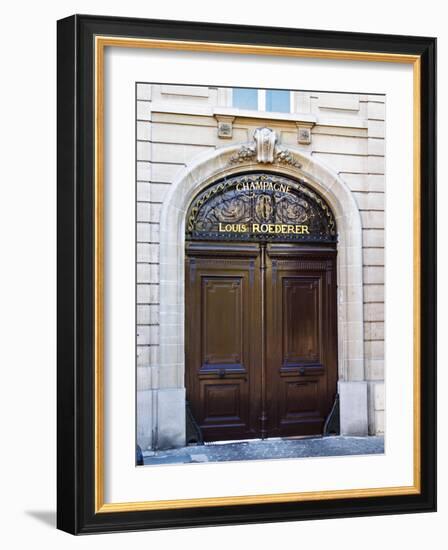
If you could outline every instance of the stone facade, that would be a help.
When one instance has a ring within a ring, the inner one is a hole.
[[[269,170],[303,178],[328,200],[335,214],[340,235],[338,249],[338,345],[342,427],[345,434],[382,434],[384,430],[384,130],[385,100],[384,96],[312,92],[292,92],[290,113],[282,113],[237,109],[232,106],[232,90],[223,88],[142,84],[137,85],[137,421],[137,438],[142,449],[163,448],[183,444],[185,406],[183,319],[184,313],[183,273],[185,211],[194,195],[217,177],[259,167],[254,158],[244,158],[240,151],[252,145],[254,130],[266,125],[276,133],[278,147],[289,151],[296,163],[275,161]]]

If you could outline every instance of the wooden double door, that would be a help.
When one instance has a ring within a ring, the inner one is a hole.
[[[187,397],[194,417],[201,428],[205,442],[257,438],[302,436],[322,434],[324,422],[330,411],[336,394],[337,374],[336,277],[336,250],[332,246],[312,247],[303,244],[223,243],[189,242],[186,248],[186,381]]]

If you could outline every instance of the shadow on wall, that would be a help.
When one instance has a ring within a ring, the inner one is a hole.
[[[29,516],[34,518],[45,525],[54,529],[56,528],[56,510],[28,510],[24,512]]]

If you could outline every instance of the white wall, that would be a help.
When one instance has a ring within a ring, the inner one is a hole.
[[[75,13],[89,13],[358,31],[439,36],[439,115],[442,122],[447,121],[448,71],[448,35],[444,3],[435,0],[392,3],[388,0],[362,3],[358,0],[324,1],[317,3],[296,3],[286,0],[267,2],[229,0],[225,2],[166,0],[162,2],[103,0],[67,0],[59,3],[20,1],[4,4],[2,15],[1,51],[2,55],[1,117],[2,143],[0,222],[2,260],[0,295],[2,385],[0,404],[2,451],[0,515],[2,519],[1,542],[6,547],[84,548],[112,549],[130,545],[166,548],[179,545],[186,549],[213,545],[213,549],[252,545],[268,549],[288,540],[315,548],[372,549],[396,547],[412,550],[427,547],[439,549],[446,545],[446,522],[448,518],[448,474],[443,466],[448,460],[447,438],[440,438],[440,501],[438,514],[413,515],[202,529],[75,538],[54,530],[55,490],[55,45],[56,19]],[[448,140],[441,124],[440,138],[440,205],[448,201],[448,173],[444,160]],[[448,277],[446,245],[441,237],[439,265],[441,282]],[[439,425],[442,431],[448,420],[446,399],[441,399]],[[445,284],[440,290],[439,312],[448,307],[447,289]],[[448,370],[440,368],[439,388],[448,387]],[[441,315],[441,342],[447,328]],[[440,364],[444,368],[444,355],[440,352]]]

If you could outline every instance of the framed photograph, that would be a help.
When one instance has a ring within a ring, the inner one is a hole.
[[[72,534],[434,511],[436,498],[436,393],[435,38],[429,38],[75,15],[58,22],[58,527]]]

